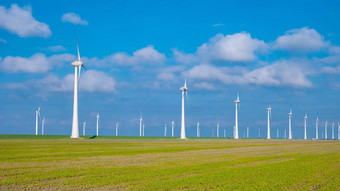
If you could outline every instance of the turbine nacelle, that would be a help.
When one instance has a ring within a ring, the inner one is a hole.
[[[84,68],[83,63],[81,60],[77,60],[71,63],[71,65],[75,67],[82,66],[83,66]]]

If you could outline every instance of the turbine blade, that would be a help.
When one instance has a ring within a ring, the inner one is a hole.
[[[78,44],[77,40],[77,36],[75,32],[75,36],[77,48],[78,60],[79,62],[80,60],[80,56]]]
[[[186,96],[188,102],[188,95],[186,90]]]
[[[86,70],[88,69],[84,66],[84,65],[83,63],[81,66],[82,67]]]

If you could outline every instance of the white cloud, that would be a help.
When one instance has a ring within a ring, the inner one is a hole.
[[[257,39],[253,39],[250,34],[245,32],[228,35],[218,34],[209,40],[209,42],[203,44],[199,47],[194,55],[186,54],[179,52],[175,49],[173,52],[176,58],[176,61],[182,63],[198,62],[203,63],[207,63],[216,61],[231,62],[246,62],[253,61],[257,59],[257,53],[264,52],[268,49],[268,45],[263,41]]]
[[[324,40],[323,36],[319,34],[316,30],[307,28],[308,27],[302,27],[304,28],[297,29],[293,29],[286,32],[284,36],[279,36],[274,43],[274,48],[293,52],[316,52],[329,45],[329,42],[324,41]]]
[[[72,13],[67,13],[62,15],[62,19],[61,17],[62,22],[68,22],[72,23],[76,25],[88,25],[88,22],[86,20],[82,20],[79,15],[71,12]]]
[[[214,27],[220,27],[225,26],[225,25],[221,23],[217,23],[212,25]]]
[[[5,40],[0,38],[0,42],[6,44],[8,42]]]
[[[18,56],[14,57],[12,56],[8,56],[6,57],[2,60],[0,60],[0,70],[5,72],[12,73],[44,73],[50,70],[54,66],[60,66],[65,63],[68,62],[75,60],[75,56],[69,54],[65,54],[53,55],[49,57],[48,58],[45,54],[39,53],[37,53],[27,58]]]
[[[213,84],[205,82],[200,82],[202,83],[194,83],[194,87],[199,89],[214,90],[215,88]]]
[[[320,70],[324,73],[333,74],[340,74],[340,65],[339,65],[335,67],[328,67],[330,66],[324,67]]]
[[[60,45],[55,45],[57,46],[51,46],[44,48],[46,50],[52,52],[61,52],[66,51],[66,48]]]
[[[170,66],[172,67],[161,68],[159,72],[156,77],[156,79],[160,81],[171,82],[177,82],[177,77],[176,73],[178,73],[184,70],[185,68],[182,66]]]
[[[44,23],[37,21],[32,15],[32,11],[30,6],[26,6],[22,7],[22,8],[15,4],[12,4],[10,8],[6,10],[6,7],[2,6],[0,6],[0,28],[3,28],[22,37],[27,37],[38,36],[46,38],[52,35],[48,25]]]
[[[196,66],[192,68],[188,71],[183,74],[191,79],[199,81],[218,81],[224,84],[251,84],[269,86],[278,86],[301,87],[311,87],[314,85],[306,77],[311,74],[305,67],[301,66],[298,62],[282,60],[276,62],[271,65],[265,66],[251,71],[247,71],[240,68],[236,69],[240,72],[234,72],[235,68],[227,67],[218,67],[210,65],[203,64]]]

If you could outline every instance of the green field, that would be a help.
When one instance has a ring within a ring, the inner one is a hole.
[[[318,190],[340,190],[340,141],[266,140],[249,139],[239,140],[215,139],[196,139],[180,140],[176,138],[148,137],[84,137],[76,140],[72,140],[65,136],[0,135],[0,190]]]

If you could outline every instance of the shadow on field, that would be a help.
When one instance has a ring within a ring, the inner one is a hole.
[[[89,138],[90,139],[94,139],[98,136],[95,135]]]

